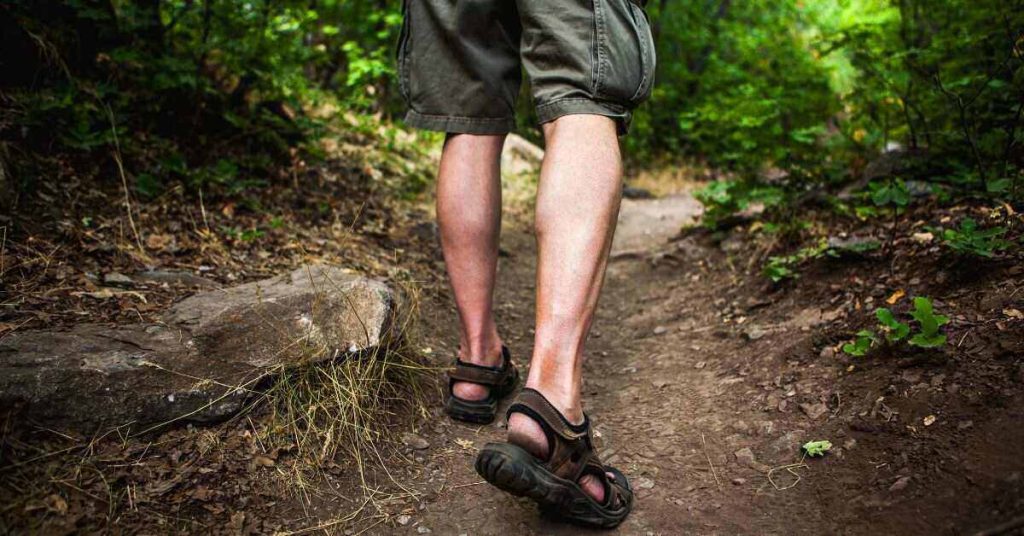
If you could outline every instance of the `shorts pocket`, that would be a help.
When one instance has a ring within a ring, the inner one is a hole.
[[[594,47],[593,90],[596,98],[635,107],[649,96],[652,88],[656,60],[654,43],[650,25],[644,10],[631,0],[593,0],[594,6],[595,40]]]
[[[410,94],[408,84],[408,43],[411,30],[410,27],[409,0],[402,0],[402,23],[400,31],[398,43],[396,47],[396,76],[400,92],[404,99],[408,102],[410,98]]]

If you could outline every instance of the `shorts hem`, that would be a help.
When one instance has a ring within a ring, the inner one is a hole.
[[[405,117],[405,123],[410,126],[422,129],[452,133],[486,135],[506,134],[514,130],[515,122],[514,117],[500,118],[481,118],[425,114],[410,110]]]
[[[616,123],[619,136],[627,134],[631,120],[631,113],[628,108],[611,103],[598,101],[588,98],[575,97],[560,99],[539,105],[536,108],[538,119],[541,124],[549,122],[563,116],[579,114],[600,115],[613,119]]]

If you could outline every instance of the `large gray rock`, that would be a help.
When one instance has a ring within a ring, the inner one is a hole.
[[[17,408],[24,417],[60,426],[94,429],[98,426],[130,425],[134,431],[176,420],[208,421],[222,419],[238,411],[272,376],[289,367],[331,359],[344,359],[370,352],[395,340],[397,296],[385,284],[344,272],[336,267],[312,266],[270,279],[223,290],[204,292],[183,300],[171,309],[158,324],[113,328],[101,325],[79,325],[69,331],[17,331],[0,341],[0,407]]]

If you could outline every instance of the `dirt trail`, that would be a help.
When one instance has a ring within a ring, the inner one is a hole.
[[[686,241],[669,243],[681,224],[696,218],[700,205],[687,195],[624,203],[613,258],[587,354],[584,405],[596,424],[605,459],[625,471],[639,492],[634,512],[617,531],[622,534],[856,534],[961,533],[980,503],[999,490],[997,479],[1021,467],[1022,462],[1009,454],[995,464],[1002,476],[980,477],[971,493],[985,492],[971,500],[953,487],[928,490],[918,482],[922,471],[943,471],[924,463],[894,463],[883,441],[850,431],[852,414],[874,400],[845,400],[834,385],[843,369],[832,364],[797,359],[812,350],[813,327],[821,321],[821,310],[805,310],[784,295],[769,307],[755,294],[733,294],[739,284],[718,251]],[[475,427],[451,422],[435,409],[435,418],[419,430],[431,445],[428,450],[412,452],[418,466],[407,482],[426,493],[416,512],[395,528],[378,527],[380,533],[496,535],[529,534],[577,534],[587,531],[539,517],[531,502],[512,498],[481,482],[472,467],[476,451],[486,442],[504,438],[503,417],[491,426]],[[514,356],[525,366],[533,339],[534,238],[519,227],[504,232],[498,296],[499,321]],[[452,306],[440,303],[426,305],[425,322],[438,363],[452,356]],[[773,473],[779,488],[793,484],[797,473],[802,479],[789,489],[776,489],[765,476],[769,468],[800,462],[799,445],[807,440],[828,438],[837,448],[823,460],[806,461],[807,467]],[[749,311],[749,319],[722,324],[725,297]],[[1011,408],[1004,424],[1020,421],[1020,410]],[[989,423],[994,434],[1000,427],[996,419]],[[893,482],[910,475],[902,487]],[[944,462],[940,452],[932,462]]]

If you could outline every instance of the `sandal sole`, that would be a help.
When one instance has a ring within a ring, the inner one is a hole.
[[[527,451],[511,443],[489,443],[481,450],[475,465],[478,474],[497,488],[517,496],[527,497],[535,501],[542,511],[568,521],[591,527],[614,528],[624,520],[632,508],[632,498],[617,508],[607,508],[597,503],[576,483],[560,478],[546,469]]]

